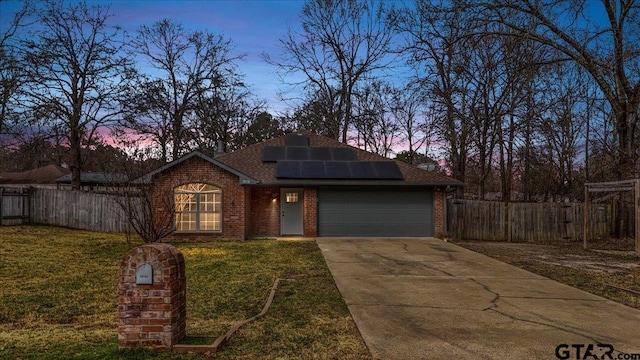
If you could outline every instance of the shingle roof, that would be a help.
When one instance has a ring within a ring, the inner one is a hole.
[[[241,184],[256,184],[257,181],[238,170],[219,161],[203,154],[197,151],[194,151],[159,168],[149,173],[138,178],[133,181],[134,184],[148,184],[155,175],[164,171],[191,158],[196,157],[206,161],[227,171],[239,177]]]
[[[114,173],[104,173],[82,172],[80,175],[80,182],[83,184],[124,184],[128,182],[128,175],[124,174]],[[72,178],[72,174],[68,174],[56,179],[56,183],[67,184],[71,184]]]
[[[53,184],[57,178],[69,173],[69,170],[56,165],[48,165],[46,166],[22,172],[14,172],[0,173],[0,183],[5,184]]]
[[[265,146],[285,146],[286,134],[285,135],[232,152],[217,156],[215,160],[251,178],[264,185],[294,186],[305,185],[399,185],[462,186],[461,182],[439,173],[426,171],[400,161],[395,160],[403,175],[404,180],[325,180],[303,179],[282,179],[276,178],[276,162],[262,162],[262,154]],[[344,147],[353,149],[358,161],[383,161],[389,159],[345,144],[309,131],[302,130],[295,132],[309,137],[309,147]]]

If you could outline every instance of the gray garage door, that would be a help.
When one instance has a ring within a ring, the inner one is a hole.
[[[407,189],[398,190],[378,189],[320,189],[318,201],[318,224],[320,236],[433,236],[434,229],[433,222],[433,196],[431,191]]]

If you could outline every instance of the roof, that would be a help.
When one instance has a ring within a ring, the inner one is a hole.
[[[239,177],[241,184],[257,184],[258,181],[231,167],[199,152],[194,151],[157,169],[133,181],[133,183],[144,184],[149,183],[153,176],[190,159],[196,157],[208,162],[225,170]]]
[[[114,173],[82,172],[80,175],[80,180],[81,184],[122,184],[128,182],[128,176],[125,174]],[[71,184],[72,178],[72,174],[67,174],[55,180],[56,183]]]
[[[49,165],[21,172],[10,172],[0,173],[0,183],[5,184],[51,184],[55,183],[55,180],[69,173],[68,169],[55,165]]]
[[[395,180],[375,179],[371,180],[353,179],[334,180],[330,179],[284,179],[276,177],[276,162],[262,162],[264,148],[270,146],[286,146],[286,135],[282,136],[246,147],[233,152],[223,154],[216,157],[215,161],[222,164],[226,167],[241,173],[260,184],[266,185],[289,186],[314,185],[364,185],[369,186],[382,185],[386,186],[390,185],[413,186],[423,185],[432,186],[463,186],[461,182],[439,173],[430,172],[397,160],[391,160],[382,156],[368,152],[306,130],[294,132],[309,137],[309,147],[350,148],[355,152],[357,161],[395,161],[403,176],[403,180]]]

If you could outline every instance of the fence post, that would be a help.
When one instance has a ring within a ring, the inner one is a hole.
[[[0,226],[4,225],[3,224],[3,212],[4,194],[4,187],[0,187]]]
[[[31,196],[33,189],[34,188],[26,188],[22,190],[24,190],[25,194],[23,197],[23,221],[26,219],[28,224],[32,223],[31,222]],[[26,210],[26,214],[24,214],[24,213],[25,208]]]
[[[584,215],[583,228],[584,226],[583,233],[583,248],[587,250],[587,243],[589,235],[589,230],[590,226],[589,219],[590,221],[589,191],[588,186],[585,186],[585,193],[584,195],[585,199],[584,208],[584,212],[583,217]]]
[[[514,207],[510,206],[510,202],[505,202],[505,210],[506,224],[507,240],[508,242],[512,242],[512,231],[513,233],[512,225],[512,221],[513,213],[512,215],[513,208]]]
[[[636,179],[635,181],[634,194],[634,206],[635,228],[635,248],[636,256],[640,256],[640,222],[639,213],[638,209],[640,204],[640,180]]]

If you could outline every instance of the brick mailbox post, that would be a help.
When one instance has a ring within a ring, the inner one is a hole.
[[[131,348],[142,348],[159,351],[170,351],[185,336],[186,322],[186,283],[184,257],[176,248],[168,244],[153,243],[137,247],[130,251],[121,262],[118,300],[119,306],[118,346],[122,349]]]

